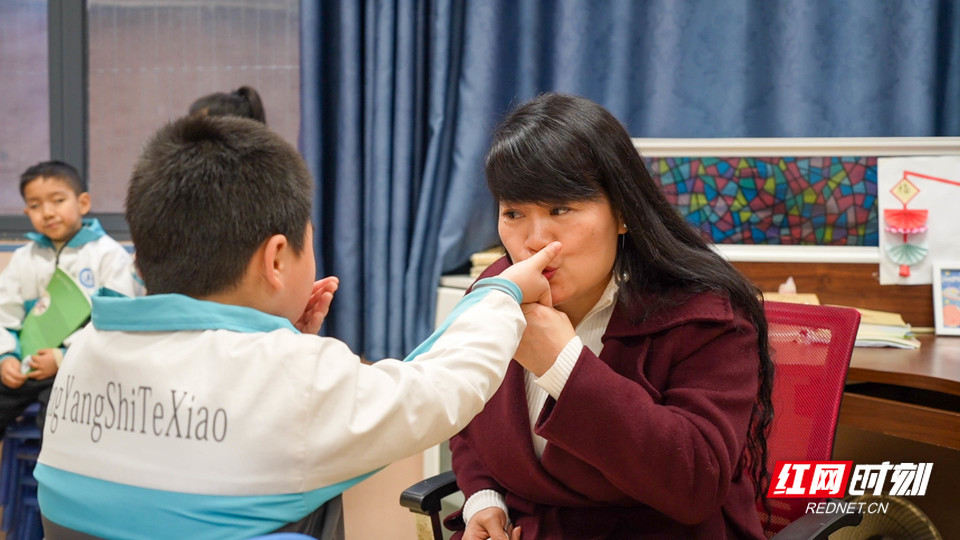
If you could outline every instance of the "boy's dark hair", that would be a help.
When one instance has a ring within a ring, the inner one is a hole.
[[[86,183],[81,177],[77,169],[67,163],[56,160],[51,160],[38,163],[28,168],[21,174],[19,187],[22,198],[24,196],[25,188],[29,183],[39,178],[56,178],[65,181],[74,191],[78,195],[87,191]]]
[[[297,254],[302,251],[311,214],[312,184],[307,167],[296,150],[279,136],[258,122],[238,117],[218,116],[189,116],[170,123],[158,130],[148,142],[135,165],[126,199],[126,215],[136,252],[136,263],[149,294],[178,293],[194,297],[201,297],[227,290],[239,283],[258,247],[273,234],[284,234]]]

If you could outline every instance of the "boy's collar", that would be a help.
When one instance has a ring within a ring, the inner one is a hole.
[[[133,298],[111,295],[93,297],[91,319],[95,329],[109,331],[161,332],[222,329],[240,332],[267,332],[285,329],[300,333],[287,319],[262,312],[253,308],[200,300],[180,294],[159,294]]]
[[[94,241],[106,234],[97,218],[83,218],[81,227],[65,245],[65,247],[77,248],[85,244]],[[45,235],[35,232],[27,232],[26,237],[41,246],[56,249],[51,239]]]

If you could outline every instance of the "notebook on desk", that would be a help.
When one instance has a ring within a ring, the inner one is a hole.
[[[920,343],[913,334],[911,325],[905,322],[899,313],[887,312],[860,308],[856,308],[861,314],[861,322],[858,331],[855,346],[862,347],[892,347],[908,349],[916,349],[920,348]]]

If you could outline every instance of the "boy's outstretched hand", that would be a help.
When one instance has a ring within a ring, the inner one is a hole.
[[[300,318],[295,324],[296,328],[305,334],[316,334],[319,330],[328,312],[339,283],[339,279],[334,276],[329,276],[315,282],[313,288],[311,295]]]
[[[522,303],[543,303],[550,306],[550,287],[549,282],[543,274],[544,270],[561,251],[562,246],[561,242],[552,242],[534,255],[522,261],[516,262],[498,275],[513,282],[521,289],[523,296]]]

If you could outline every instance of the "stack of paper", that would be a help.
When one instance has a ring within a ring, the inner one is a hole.
[[[857,308],[861,315],[861,320],[856,339],[855,346],[864,347],[892,347],[908,349],[916,349],[920,347],[920,342],[915,338],[910,325],[905,322],[900,314],[894,313]]]
[[[471,267],[470,276],[476,278],[489,266],[505,255],[504,250],[499,246],[487,250],[475,253],[470,257],[471,263]]]
[[[763,292],[762,294],[764,301],[771,301],[792,303],[818,305],[820,304],[818,296],[813,293],[790,293],[768,292]]]

